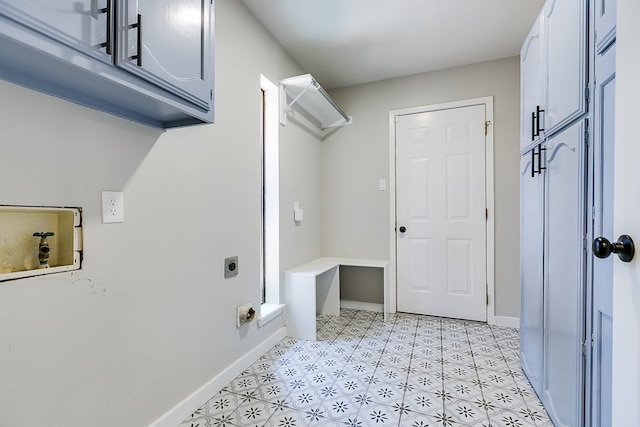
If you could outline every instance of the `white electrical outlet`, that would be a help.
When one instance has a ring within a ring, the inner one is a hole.
[[[123,192],[106,191],[102,191],[102,223],[120,223],[124,222]]]

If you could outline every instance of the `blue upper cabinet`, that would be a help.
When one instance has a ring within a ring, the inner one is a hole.
[[[520,149],[523,153],[534,144],[538,144],[544,136],[541,123],[545,100],[544,96],[543,85],[545,49],[543,45],[544,25],[543,15],[541,13],[536,20],[523,44],[520,55],[521,88],[521,120]]]
[[[177,95],[196,104],[207,105],[211,98],[212,67],[206,67],[210,57],[211,45],[203,42],[211,38],[210,16],[207,12],[209,0],[139,0],[135,2],[129,2],[117,35],[118,57],[116,62],[133,73],[160,86]]]
[[[0,77],[7,80],[90,107],[159,128],[165,128],[213,122],[213,34],[214,12],[213,0],[139,0],[135,2],[124,0],[0,0]]]
[[[588,30],[587,25],[588,19],[587,2],[583,0],[547,0],[544,8],[547,55],[546,90],[546,104],[545,113],[543,118],[545,132],[548,137],[564,128],[587,112],[587,93],[588,51],[587,38]]]
[[[80,1],[72,0],[0,0],[0,14],[31,29],[35,32],[55,40],[61,44],[107,63],[111,62],[111,57],[106,53],[107,38],[111,33],[106,29],[112,21],[110,19],[111,11],[106,4],[111,4],[111,0],[85,0]],[[7,32],[3,26],[0,31]],[[104,3],[101,8],[100,1]]]
[[[565,128],[587,112],[588,74],[587,16],[586,0],[547,0],[544,7],[523,44],[521,52],[521,125],[520,148],[523,153],[540,142]]]

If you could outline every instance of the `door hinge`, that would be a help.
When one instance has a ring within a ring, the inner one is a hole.
[[[588,237],[585,233],[585,235],[583,235],[583,248],[586,253],[588,250]]]
[[[585,100],[587,105],[589,104],[590,100],[590,87],[589,83],[587,83],[585,89]]]
[[[587,341],[585,341],[587,340],[583,341],[582,346],[582,352],[583,358],[586,358],[586,353]]]
[[[487,307],[489,304],[489,298],[488,287],[488,283],[485,283],[485,287],[486,303]]]
[[[210,100],[213,100],[213,91],[211,88],[210,93]]]
[[[585,119],[585,126],[584,137],[584,141],[585,145],[589,146],[589,136],[590,134],[589,123],[588,119]]]
[[[485,221],[488,221],[488,208],[485,208]]]
[[[488,133],[488,128],[491,124],[491,121],[485,121],[484,127],[484,131],[485,137]]]

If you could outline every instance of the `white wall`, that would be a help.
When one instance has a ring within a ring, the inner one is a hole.
[[[378,179],[383,178],[389,180],[389,146],[388,115],[391,110],[487,96],[494,96],[495,233],[495,298],[496,316],[519,317],[519,187],[518,183],[519,147],[519,58],[513,57],[499,60],[330,91],[331,95],[346,113],[353,116],[353,124],[340,129],[325,141],[323,147],[323,251],[325,255],[361,258],[389,259],[389,192],[378,190]]]
[[[282,327],[282,317],[259,329],[255,323],[238,331],[235,324],[235,306],[250,300],[258,306],[260,189],[259,114],[260,73],[275,81],[302,72],[237,0],[216,1],[216,124],[163,132],[2,82],[0,82],[0,204],[78,206],[84,209],[84,261],[82,271],[0,283],[0,426],[143,426],[148,425]],[[321,254],[321,200],[320,141],[294,126],[281,129],[282,271]],[[100,190],[124,190],[125,222],[121,224],[100,224]],[[223,258],[239,255],[239,277],[223,279]],[[297,199],[305,209],[305,222],[299,228],[285,216]]]

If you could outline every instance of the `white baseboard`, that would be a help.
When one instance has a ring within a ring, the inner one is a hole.
[[[379,312],[383,312],[383,304],[370,303],[357,301],[348,300],[340,299],[340,307],[343,308],[362,310],[368,311]]]
[[[519,329],[520,324],[520,320],[519,318],[503,316],[495,316],[494,315],[493,320],[490,324],[498,326],[514,328]]]
[[[175,427],[179,425],[206,402],[221,390],[225,386],[257,360],[265,353],[286,336],[286,328],[283,327],[276,332],[209,381],[181,402],[150,425],[149,427]]]

